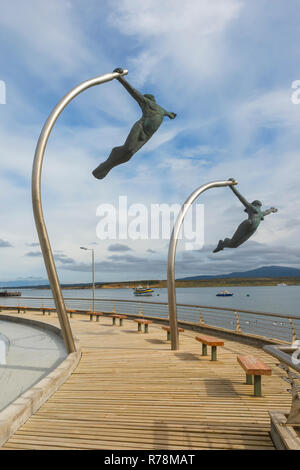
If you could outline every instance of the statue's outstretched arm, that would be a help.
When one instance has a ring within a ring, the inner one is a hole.
[[[271,213],[275,213],[279,210],[273,207],[271,207],[271,208],[262,212],[262,215],[265,216],[270,214]]]
[[[236,187],[232,185],[231,187],[230,185],[230,188],[238,198],[245,207],[247,208],[252,205],[238,192],[239,191],[235,188]]]
[[[116,79],[124,86],[124,87],[128,92],[138,103],[140,106],[145,100],[145,99],[142,93],[141,93],[130,85],[122,76],[121,76]],[[124,69],[118,68],[113,71],[116,72],[122,73]]]

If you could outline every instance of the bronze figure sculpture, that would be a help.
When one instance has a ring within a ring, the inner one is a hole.
[[[264,211],[261,210],[262,203],[260,201],[256,200],[250,203],[240,194],[234,186],[230,186],[230,188],[235,194],[241,202],[245,207],[244,211],[248,214],[248,218],[239,225],[236,231],[231,239],[227,238],[220,240],[216,249],[212,251],[215,253],[224,249],[225,248],[236,248],[246,241],[254,234],[258,227],[261,221],[267,215],[273,212],[274,213],[278,211],[276,208],[272,207]],[[231,177],[230,180],[235,181]]]
[[[113,148],[107,160],[99,165],[92,173],[98,179],[103,179],[112,168],[128,161],[152,136],[159,128],[165,115],[166,116],[173,120],[176,116],[175,113],[167,111],[157,104],[153,95],[147,94],[143,95],[139,91],[135,89],[121,76],[117,79],[137,102],[141,109],[143,114],[141,119],[134,124],[124,144],[121,146]],[[113,71],[115,72],[122,73],[124,69],[118,68]]]

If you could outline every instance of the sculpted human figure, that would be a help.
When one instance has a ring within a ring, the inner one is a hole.
[[[99,179],[103,179],[112,168],[128,161],[152,136],[159,128],[165,115],[166,116],[173,120],[176,116],[175,113],[167,111],[157,104],[153,95],[149,94],[144,95],[134,88],[121,76],[117,79],[137,102],[141,109],[143,114],[141,119],[134,124],[123,146],[113,148],[107,160],[99,165],[93,172],[94,176]],[[124,71],[120,68],[116,68],[114,72],[122,73]]]
[[[245,211],[248,215],[248,219],[242,222],[238,227],[236,231],[231,239],[227,238],[220,240],[216,249],[212,251],[215,253],[224,249],[225,248],[235,248],[239,246],[247,240],[254,234],[258,227],[261,221],[267,215],[273,212],[274,213],[278,211],[276,208],[272,207],[270,209],[263,211],[261,209],[262,204],[260,201],[256,200],[250,203],[240,194],[234,186],[230,186],[230,188],[238,198],[245,207]],[[230,180],[235,181],[231,177]]]

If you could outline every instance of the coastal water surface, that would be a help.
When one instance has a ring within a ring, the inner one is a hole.
[[[192,305],[196,305],[222,307],[272,313],[277,313],[295,316],[300,316],[300,286],[260,286],[242,287],[238,286],[236,287],[226,287],[226,289],[234,294],[232,297],[217,297],[216,294],[225,288],[208,287],[198,288],[176,288],[177,303]],[[151,297],[138,297],[134,296],[132,288],[115,289],[111,288],[107,289],[100,288],[95,290],[95,299],[127,300],[153,302],[168,302],[167,291],[165,288],[155,289]],[[1,298],[1,305],[18,305],[18,301],[21,305],[26,305],[22,299],[26,297],[43,298],[48,298],[53,296],[49,289],[21,289],[22,294],[22,298]],[[78,299],[92,299],[92,289],[64,289],[63,294],[65,299],[71,298]],[[29,300],[26,304],[30,304]]]

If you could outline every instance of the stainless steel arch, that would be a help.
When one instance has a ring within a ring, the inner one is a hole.
[[[168,297],[169,318],[170,328],[171,350],[179,350],[179,342],[177,326],[177,313],[176,300],[175,277],[175,259],[177,243],[180,230],[186,214],[188,210],[193,203],[202,193],[211,188],[216,187],[231,186],[237,184],[237,181],[226,180],[224,181],[217,181],[208,183],[201,186],[192,193],[183,205],[179,214],[178,215],[173,228],[169,245],[167,275]]]
[[[34,216],[42,252],[58,316],[67,352],[70,353],[76,351],[74,340],[67,315],[55,264],[43,215],[41,199],[41,176],[43,159],[48,139],[52,129],[57,119],[65,107],[79,94],[89,88],[112,80],[122,75],[127,75],[128,71],[124,70],[122,74],[116,73],[109,73],[83,82],[74,88],[63,97],[55,107],[49,116],[42,130],[36,147],[32,173],[32,199]]]

